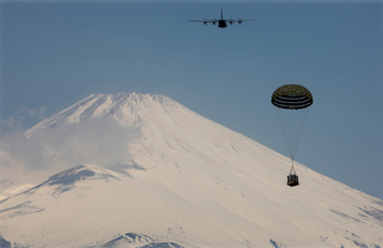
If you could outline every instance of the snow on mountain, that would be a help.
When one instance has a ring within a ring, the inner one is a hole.
[[[233,247],[383,247],[383,201],[349,187],[299,164],[295,167],[300,178],[300,186],[291,188],[286,185],[286,177],[290,168],[290,159],[244,136],[199,115],[171,99],[158,94],[122,93],[114,95],[92,95],[29,129],[25,134],[29,139],[48,129],[54,131],[74,123],[110,116],[121,126],[134,126],[139,129],[139,137],[129,141],[127,145],[131,158],[130,162],[102,166],[96,162],[79,165],[54,175],[44,182],[31,189],[0,202],[0,236],[14,246],[43,247]]]
[[[161,243],[152,242],[151,238],[145,235],[141,234],[130,233],[126,233],[126,234],[118,236],[118,237],[110,241],[103,244],[90,247],[88,248],[108,248],[106,247],[121,248],[138,247],[143,248],[183,248],[183,247],[177,244],[170,242],[159,242]]]
[[[127,233],[119,236],[110,241],[100,245],[93,246],[90,248],[100,248],[113,247],[117,248],[121,247],[128,247],[126,248],[133,247],[140,247],[151,244],[152,241],[151,238],[145,235],[141,234],[129,233]]]

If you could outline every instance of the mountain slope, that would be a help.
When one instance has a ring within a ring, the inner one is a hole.
[[[0,234],[4,239],[20,246],[77,247],[104,245],[108,242],[126,240],[122,233],[140,234],[147,238],[146,243],[134,244],[135,247],[152,247],[164,243],[192,247],[383,247],[383,202],[377,199],[320,174],[300,164],[296,166],[300,179],[300,186],[293,188],[286,186],[286,178],[290,165],[289,159],[240,134],[202,117],[169,98],[158,94],[121,93],[116,95],[92,95],[61,112],[41,122],[25,133],[30,140],[49,129],[51,133],[64,127],[109,116],[121,127],[134,127],[138,132],[137,138],[126,141],[130,159],[117,164],[103,165],[97,163],[80,165],[55,175],[36,187],[6,200],[0,203]]]

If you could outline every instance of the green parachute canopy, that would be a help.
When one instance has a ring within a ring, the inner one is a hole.
[[[293,84],[289,84],[280,87],[273,93],[271,101],[273,105],[279,108],[285,109],[296,110],[303,109],[309,107],[313,102],[313,98],[309,90],[304,87],[300,85]]]

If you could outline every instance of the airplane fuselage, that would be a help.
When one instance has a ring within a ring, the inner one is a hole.
[[[221,28],[226,28],[227,26],[226,21],[224,20],[219,20],[218,23],[218,27]]]

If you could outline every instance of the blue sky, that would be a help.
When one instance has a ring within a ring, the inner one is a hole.
[[[312,92],[314,99],[296,157],[297,161],[323,174],[376,197],[383,198],[383,1],[356,2],[314,2],[212,1],[183,2],[163,1],[118,1],[114,2],[92,1],[45,2],[3,1],[1,5],[1,53],[0,118],[2,122],[13,116],[24,108],[37,110],[44,105],[46,117],[58,112],[93,93],[112,93],[137,91],[143,93],[156,92],[170,97],[196,112],[249,137],[287,156],[288,152],[274,108],[270,102],[272,92],[281,85],[292,83],[303,85]],[[221,6],[226,18],[257,18],[257,21],[231,26],[225,29],[188,22],[188,19],[219,18]],[[24,120],[23,128],[27,128],[37,122],[37,118]]]

